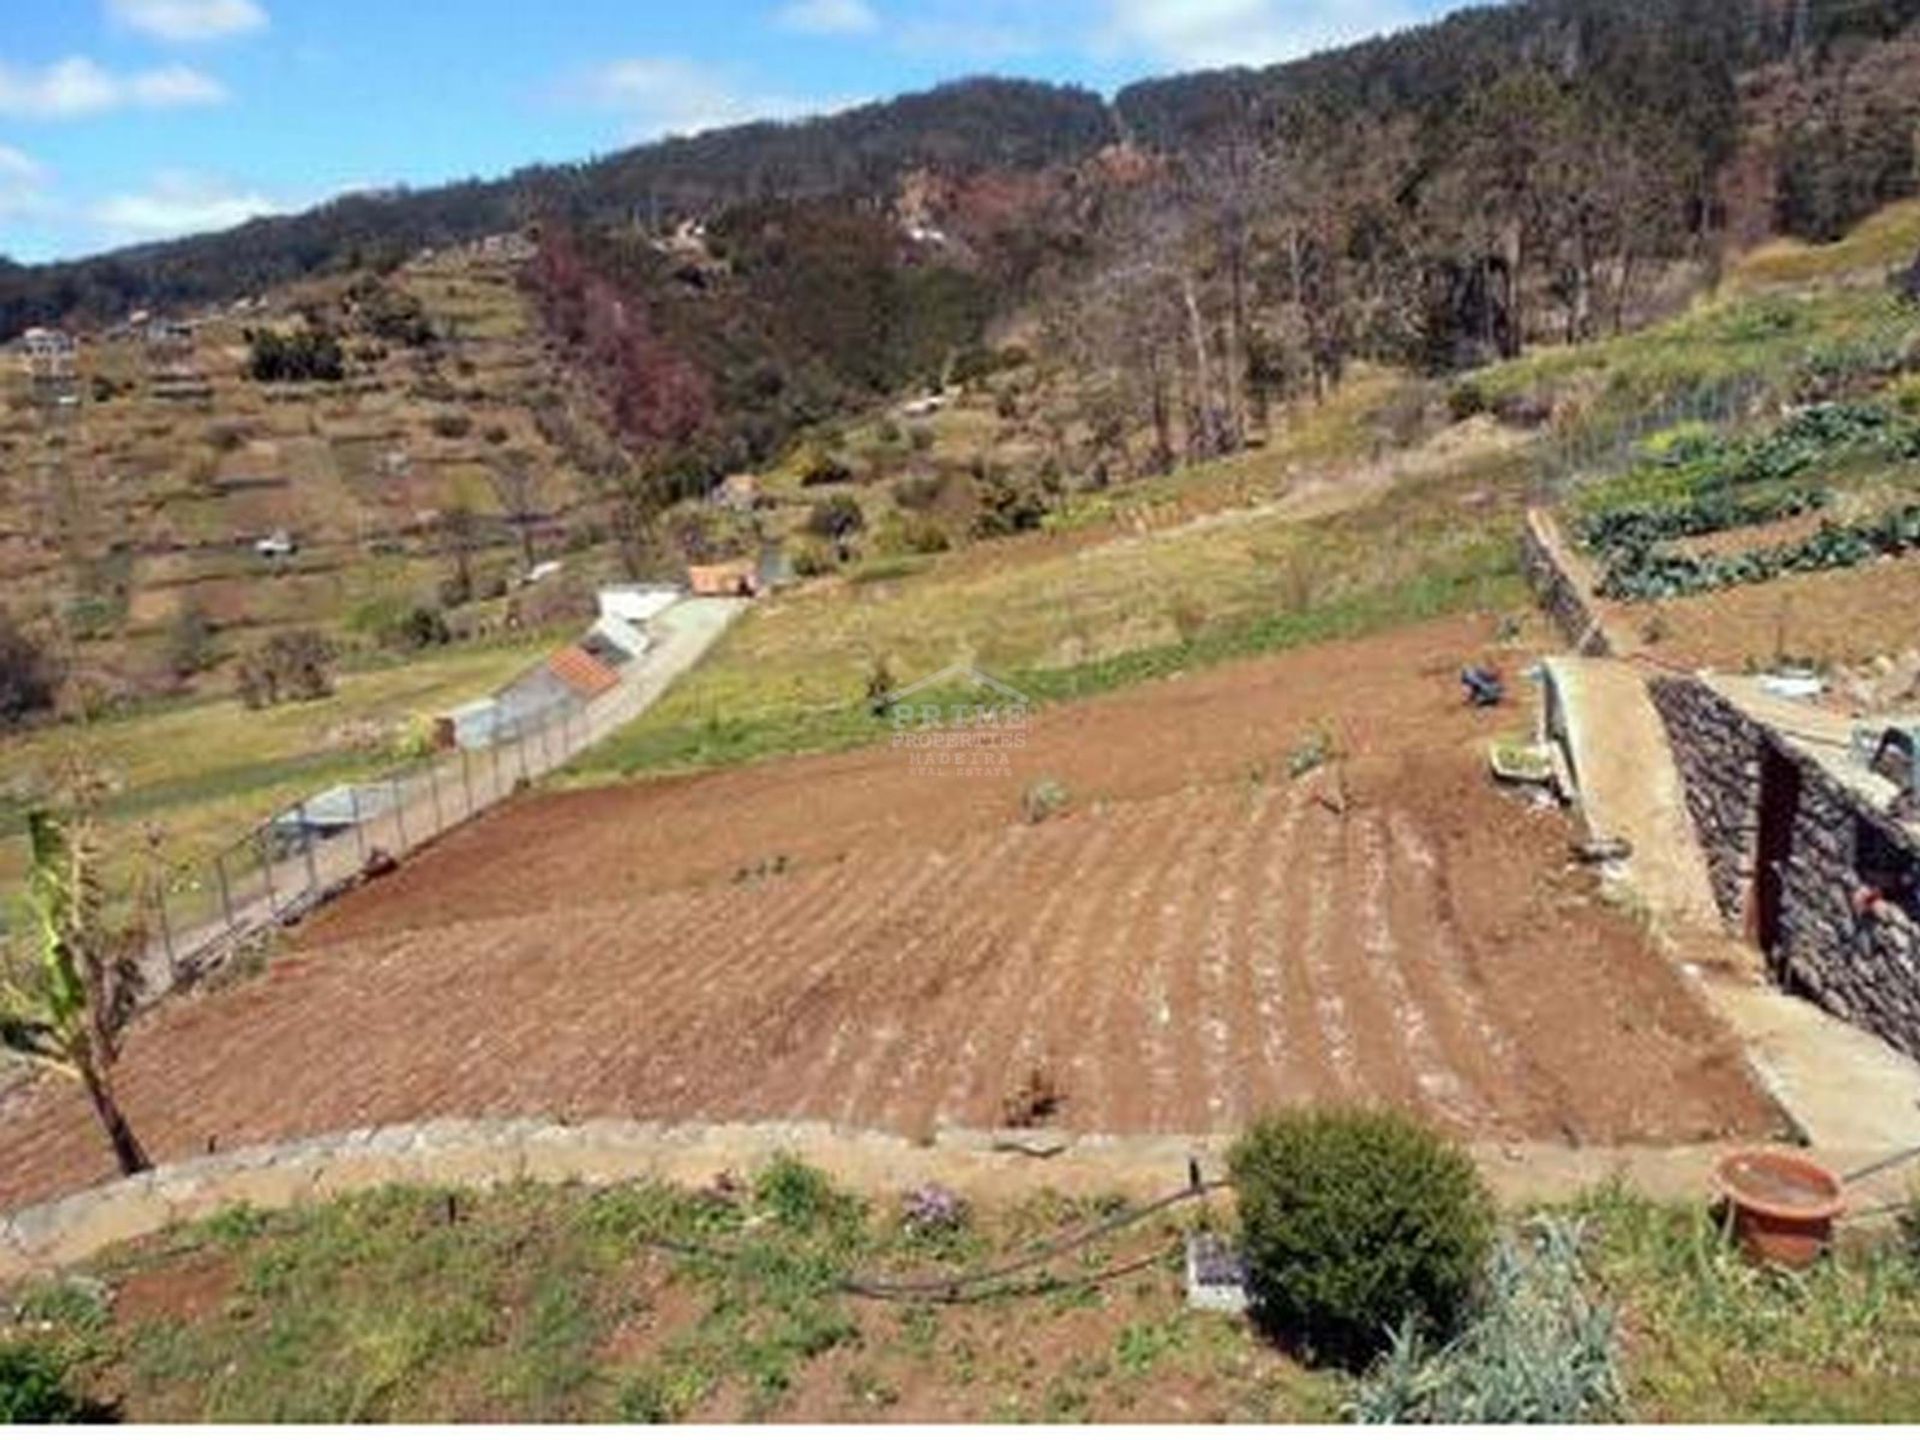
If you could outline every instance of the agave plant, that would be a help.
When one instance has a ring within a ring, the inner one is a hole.
[[[145,947],[146,925],[139,906],[131,920],[112,919],[103,874],[100,828],[84,803],[70,818],[37,808],[28,818],[31,864],[28,901],[30,916],[25,954],[9,949],[0,963],[0,1047],[82,1085],[124,1175],[149,1169],[151,1163],[120,1108],[111,1081],[121,1035],[133,1015],[142,986],[138,960]]]

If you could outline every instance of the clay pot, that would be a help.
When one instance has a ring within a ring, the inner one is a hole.
[[[1759,1149],[1738,1151],[1724,1158],[1716,1169],[1715,1179],[1732,1212],[1735,1234],[1749,1260],[1795,1269],[1807,1268],[1824,1253],[1831,1239],[1833,1223],[1845,1207],[1842,1181],[1825,1167],[1798,1153]]]

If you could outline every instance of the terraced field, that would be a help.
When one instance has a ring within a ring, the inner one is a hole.
[[[1566,863],[1567,822],[1493,790],[1479,746],[1505,722],[1460,707],[1444,657],[1484,652],[1485,628],[1458,621],[1209,673],[1110,700],[1042,713],[1015,775],[981,783],[914,774],[888,749],[776,764],[691,781],[531,799],[474,826],[330,912],[263,979],[162,1012],[136,1036],[123,1071],[128,1109],[162,1156],[432,1115],[811,1117],[920,1135],[944,1125],[992,1127],[1037,1069],[1058,1096],[1049,1124],[1096,1133],[1223,1131],[1272,1104],[1344,1097],[1413,1107],[1466,1136],[1664,1142],[1768,1131],[1776,1117],[1751,1084],[1737,1049],[1635,928]],[[0,1117],[0,1205],[44,1195],[100,1175],[103,1157],[73,1096],[45,1088]],[[1309,715],[1329,715],[1350,759],[1295,781],[1269,758]],[[1012,797],[1028,773],[1063,775],[1075,803],[1037,826],[1019,822]]]

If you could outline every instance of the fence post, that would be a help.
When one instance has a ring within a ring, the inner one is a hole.
[[[257,829],[254,834],[255,846],[262,864],[270,915],[277,916],[278,908],[271,867],[271,853],[264,829]]]
[[[304,800],[296,806],[296,813],[301,835],[310,894],[317,896],[320,888],[318,882],[314,846],[313,832],[307,821]]]
[[[516,736],[522,782],[529,779],[527,756],[525,726],[523,724],[517,727]]]
[[[404,796],[397,776],[389,776],[389,785],[394,807],[396,830],[400,848],[403,852],[410,849],[404,819]]]
[[[164,952],[168,963],[169,977],[178,978],[178,964],[171,924],[166,905],[166,885],[164,879],[156,879],[154,890],[156,909],[160,927]]]
[[[437,763],[428,766],[430,795],[434,818],[434,831],[436,835],[444,831],[445,825],[437,779]]]
[[[227,929],[230,933],[236,928],[234,918],[229,885],[224,860],[224,854],[216,854],[214,863],[220,896]]]
[[[493,798],[497,800],[501,792],[500,753],[505,741],[496,730],[493,744],[490,748],[491,752],[493,779]],[[516,730],[519,723],[516,719],[515,724]]]
[[[463,747],[460,752],[462,784],[465,796],[467,818],[471,818],[476,809],[473,790],[470,763],[470,753]]]
[[[349,783],[348,787],[350,802],[351,821],[355,836],[357,853],[360,863],[364,866],[367,852],[365,836],[361,821],[357,786]]]

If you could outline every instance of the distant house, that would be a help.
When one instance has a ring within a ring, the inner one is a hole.
[[[714,507],[738,513],[751,513],[759,503],[761,491],[759,478],[750,474],[738,474],[725,478],[711,493],[710,500]]]
[[[36,379],[67,379],[74,375],[78,356],[78,343],[72,336],[58,329],[36,327],[27,330],[21,338],[21,349],[24,366],[28,374]]]
[[[597,593],[598,610],[601,617],[619,620],[633,626],[643,626],[679,601],[683,592],[671,586],[622,585],[601,588]]]
[[[298,553],[298,542],[286,529],[280,529],[255,541],[254,548],[256,554],[262,558],[276,560],[284,559]]]
[[[583,703],[594,699],[619,686],[619,676],[616,670],[593,654],[583,645],[572,645],[558,652],[547,661],[547,669],[562,683],[575,699]]]
[[[928,418],[945,410],[948,404],[947,396],[936,394],[912,400],[901,407],[901,413],[905,418],[914,419]]]
[[[714,564],[688,566],[689,588],[692,594],[703,597],[729,597],[752,598],[760,592],[757,563],[750,558]]]

